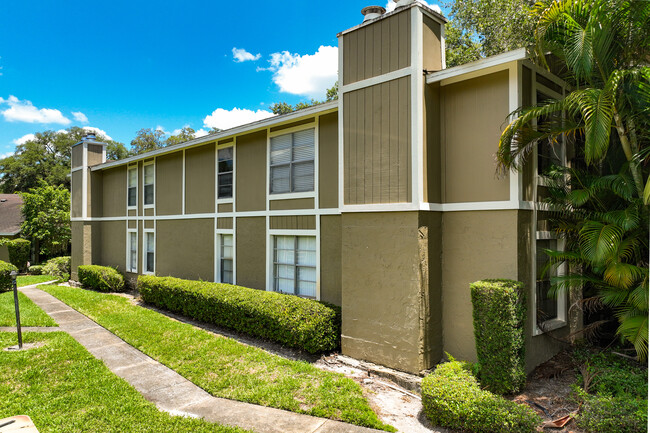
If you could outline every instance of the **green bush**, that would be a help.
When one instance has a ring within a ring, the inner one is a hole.
[[[576,417],[576,421],[578,426],[588,432],[593,433],[643,433],[647,432],[648,420],[648,400],[628,395],[615,396],[607,395],[591,395],[581,392],[582,410]]]
[[[42,275],[43,273],[43,265],[33,265],[28,268],[28,273],[32,275]]]
[[[9,263],[0,260],[0,292],[8,291],[12,289],[12,279],[10,273],[13,271],[18,271],[17,267]]]
[[[526,311],[523,283],[510,280],[481,280],[470,285],[473,308],[474,331],[480,381],[482,386],[495,393],[503,394],[516,393],[526,384],[525,361],[524,323]]]
[[[26,270],[27,266],[27,262],[29,261],[31,250],[31,242],[25,239],[18,238],[5,241],[5,245],[6,245],[8,249],[9,259],[11,263],[15,266],[21,271]]]
[[[62,281],[68,281],[70,277],[71,267],[71,261],[70,256],[64,256],[60,257],[53,258],[47,261],[42,270],[43,274],[50,275]]]
[[[289,347],[299,348],[311,353],[332,350],[339,346],[340,338],[340,308],[295,296],[223,284],[184,280],[170,277],[139,276],[137,286],[144,301],[170,311],[174,312],[202,321],[211,323],[251,335],[268,339]]]
[[[475,433],[520,433],[535,432],[537,426],[541,421],[537,414],[530,408],[505,399],[488,391],[482,390],[474,376],[470,372],[471,366],[457,361],[452,361],[439,365],[434,372],[423,379],[421,383],[423,411],[434,425]]]
[[[78,278],[83,287],[105,292],[116,292],[123,291],[125,286],[124,282],[124,278],[116,269],[109,267],[94,265],[82,265],[78,267]]]

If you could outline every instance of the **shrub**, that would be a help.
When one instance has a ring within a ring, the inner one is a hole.
[[[50,275],[59,279],[59,280],[68,281],[71,269],[71,263],[70,256],[62,256],[60,257],[53,258],[47,261],[42,270],[44,274]]]
[[[109,267],[94,265],[82,265],[78,267],[78,274],[79,282],[85,287],[104,292],[118,292],[125,289],[124,278],[116,269]]]
[[[17,267],[9,263],[0,260],[0,292],[8,291],[12,289],[12,279],[10,273],[13,271],[18,271]]]
[[[643,433],[647,432],[648,420],[648,403],[647,399],[638,398],[625,394],[621,396],[599,395],[590,395],[582,392],[580,396],[583,405],[582,410],[576,417],[577,425],[588,432],[599,433]]]
[[[202,321],[211,323],[251,335],[275,341],[285,346],[299,348],[311,353],[331,350],[338,347],[340,339],[340,308],[295,296],[246,288],[232,285],[185,280],[169,277],[139,276],[137,286],[144,301],[170,311],[174,312]]]
[[[481,280],[470,285],[473,308],[474,331],[478,362],[479,378],[482,386],[493,392],[501,394],[507,394],[516,392],[524,386],[526,378],[525,367],[524,322],[526,310],[523,283],[510,280]]]
[[[482,390],[474,376],[470,373],[471,366],[457,361],[452,361],[439,365],[434,372],[423,379],[421,383],[423,411],[434,425],[476,433],[508,433],[515,432],[520,433],[535,432],[537,426],[541,421],[537,414],[530,408],[505,399],[488,391]]]
[[[32,275],[42,275],[43,273],[43,265],[33,265],[28,268],[28,273]]]
[[[27,262],[29,261],[31,250],[31,242],[25,239],[18,238],[5,241],[5,245],[6,245],[8,249],[9,259],[11,263],[15,266],[21,271],[26,270],[27,266]]]

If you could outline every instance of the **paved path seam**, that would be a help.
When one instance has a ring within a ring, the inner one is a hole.
[[[235,426],[261,433],[367,433],[380,431],[345,423],[267,407],[215,397],[172,370],[136,349],[106,329],[53,296],[33,286],[20,287],[20,290],[38,306],[54,318],[59,325],[55,330],[65,331],[81,344],[94,356],[103,361],[111,371],[128,382],[148,400],[154,403],[160,409],[176,415],[183,415],[200,418],[226,425]]]

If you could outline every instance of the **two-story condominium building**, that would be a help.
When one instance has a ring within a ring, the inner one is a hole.
[[[342,353],[413,373],[432,367],[447,352],[460,359],[475,359],[475,353],[469,283],[486,278],[509,278],[525,282],[528,291],[527,362],[529,370],[558,351],[558,343],[540,331],[540,323],[561,333],[568,332],[566,299],[548,297],[548,280],[538,276],[544,262],[540,250],[556,242],[544,226],[545,215],[535,204],[545,189],[537,167],[548,163],[550,155],[539,154],[523,171],[497,177],[494,154],[508,115],[517,108],[566,91],[563,81],[532,63],[523,49],[452,68],[445,68],[444,17],[419,3],[402,0],[393,12],[383,13],[380,8],[368,9],[365,22],[339,34],[339,100],[278,116],[118,161],[106,161],[104,144],[88,139],[72,147],[72,253],[73,279],[79,265],[92,263],[116,267],[130,277],[145,274],[207,280],[293,294],[333,303],[342,306]]]

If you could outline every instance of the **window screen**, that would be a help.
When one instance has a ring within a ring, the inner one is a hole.
[[[274,236],[274,290],[280,292],[293,294],[306,297],[316,298],[316,238],[311,236]]]
[[[228,235],[222,234],[220,237],[220,282],[224,283],[233,284],[233,235]]]
[[[280,193],[314,191],[314,128],[271,138],[270,175],[270,190],[271,194]]]

